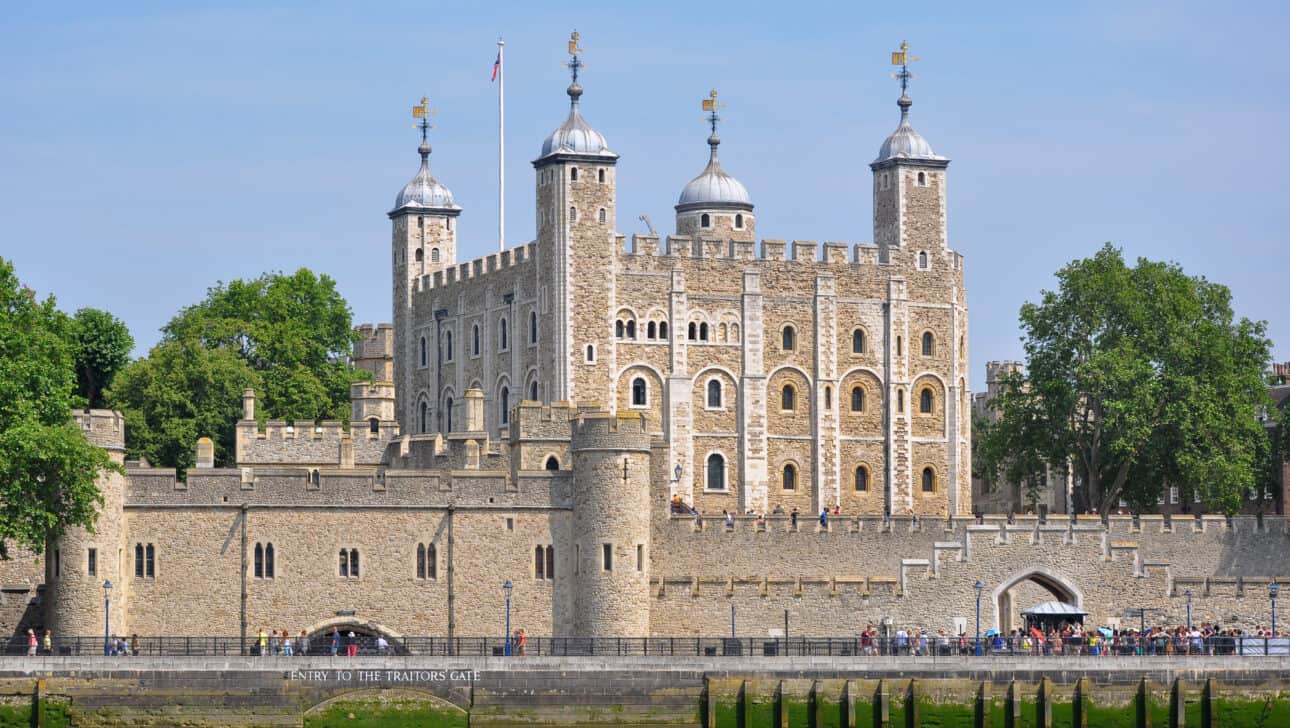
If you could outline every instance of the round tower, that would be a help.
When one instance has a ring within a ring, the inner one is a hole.
[[[703,102],[703,109],[709,112],[708,120],[712,131],[707,141],[710,151],[708,163],[703,172],[685,185],[675,206],[677,234],[701,237],[714,237],[752,243],[755,239],[755,218],[751,198],[745,187],[735,178],[724,170],[718,158],[717,149],[721,140],[717,133],[717,125],[720,120],[716,109],[725,105],[717,102],[717,93],[714,89]]]
[[[127,634],[126,618],[129,587],[124,577],[129,573],[126,567],[125,528],[123,512],[125,477],[115,472],[105,472],[96,480],[103,502],[92,533],[83,528],[69,528],[60,539],[49,544],[46,562],[46,624],[56,637],[103,635],[105,626],[105,581],[112,582],[110,628],[114,634]],[[123,414],[110,410],[74,411],[73,419],[89,441],[107,450],[114,463],[123,464],[125,455]]]
[[[606,412],[582,413],[573,423],[572,441],[573,463],[573,508],[575,575],[574,635],[589,637],[645,637],[649,635],[650,504],[649,499],[650,439],[644,416],[639,413],[617,416]]]

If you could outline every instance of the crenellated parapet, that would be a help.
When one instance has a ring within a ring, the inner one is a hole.
[[[880,260],[878,246],[868,243],[819,242],[815,241],[764,239],[759,246],[753,241],[704,236],[669,235],[661,241],[657,234],[634,234],[629,242],[620,236],[618,248],[624,256],[659,258],[723,260],[750,262],[788,262],[821,265],[889,266],[890,262]]]
[[[418,278],[415,293],[482,278],[491,274],[519,267],[533,262],[537,247],[536,243],[531,242],[526,244],[470,260]]]
[[[72,417],[74,422],[90,442],[102,448],[112,451],[123,451],[125,447],[125,424],[124,417],[120,412],[104,409],[73,410]]]

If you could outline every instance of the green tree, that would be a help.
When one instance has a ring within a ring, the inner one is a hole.
[[[1150,508],[1168,485],[1176,485],[1189,496],[1198,494],[1211,509],[1233,513],[1254,484],[1262,429],[1256,414],[1268,402],[1263,377],[1270,358],[1264,323],[1233,319],[1228,288],[1184,273],[1178,265],[1140,259],[1130,268],[1119,251],[1108,243],[1094,257],[1075,261],[1058,272],[1058,290],[1043,292],[1041,303],[1025,303],[1020,314],[1028,372],[1007,377],[994,404],[999,420],[983,434],[984,468],[1021,478],[1038,476],[1044,466],[1070,467],[1076,477],[1077,507],[1107,514],[1122,497],[1138,510]]]
[[[72,408],[81,404],[74,393],[76,374],[70,339],[72,320],[58,310],[52,297],[39,302],[32,290],[19,284],[13,265],[0,257],[0,558],[8,558],[11,545],[40,553],[47,539],[56,539],[70,526],[92,527],[102,500],[95,481],[104,470],[122,471],[102,449],[91,444],[71,421]]]
[[[144,358],[123,369],[108,394],[108,401],[125,412],[127,429],[127,450],[132,457],[145,457],[154,464],[185,469],[193,464],[196,438],[207,436],[213,438],[217,465],[232,464],[235,454],[235,425],[241,414],[242,389],[256,389],[258,417],[306,421],[321,419],[349,420],[349,384],[370,376],[350,365],[349,356],[357,337],[352,327],[350,309],[330,278],[302,269],[291,275],[267,274],[253,280],[237,280],[210,288],[204,301],[181,310],[163,329],[163,340]]]
[[[113,377],[128,363],[134,341],[125,323],[108,312],[91,308],[80,308],[74,315],[71,328],[71,341],[75,359],[79,396],[85,399],[90,407],[100,407],[104,406],[103,391],[111,385]]]
[[[242,414],[241,396],[245,388],[258,388],[261,379],[233,350],[205,347],[196,342],[170,341],[157,344],[146,357],[129,364],[118,376],[107,396],[112,406],[121,410],[125,417],[128,455],[133,458],[146,458],[150,463],[185,470],[194,465],[196,440],[202,437],[212,437],[217,465],[231,465],[235,454],[235,424]]]

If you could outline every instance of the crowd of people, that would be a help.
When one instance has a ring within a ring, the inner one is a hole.
[[[1120,656],[1145,655],[1210,655],[1243,654],[1245,642],[1251,642],[1254,651],[1264,651],[1266,639],[1285,636],[1282,631],[1258,627],[1249,632],[1207,623],[1198,626],[1152,627],[1141,630],[1105,627],[1089,628],[1073,621],[1046,628],[1013,629],[1006,635],[992,629],[982,635],[979,650],[976,637],[965,632],[953,635],[941,629],[929,633],[927,629],[909,630],[899,627],[891,636],[881,637],[871,623],[858,637],[861,655],[911,655],[915,656],[989,654],[1051,656],[1055,655]]]
[[[303,629],[294,640],[288,630],[266,632],[262,626],[257,634],[254,653],[260,656],[304,656],[309,654],[354,657],[358,655],[360,646],[373,648],[376,654],[383,655],[390,653],[390,645],[384,636],[378,636],[373,639],[350,630],[343,634],[335,627],[322,641],[323,645],[313,645],[309,636]]]

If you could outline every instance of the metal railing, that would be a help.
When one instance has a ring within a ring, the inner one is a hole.
[[[358,656],[505,656],[509,653],[515,656],[568,656],[785,657],[807,656],[908,658],[915,657],[1012,656],[1042,658],[1052,656],[1138,656],[1146,658],[1182,655],[1254,656],[1290,655],[1290,637],[1273,638],[1214,635],[1197,642],[1168,635],[1142,641],[1131,635],[1092,644],[1081,638],[1067,638],[1059,643],[986,638],[965,640],[929,635],[925,642],[919,638],[805,637],[653,637],[643,638],[529,637],[523,644],[501,637],[443,637],[419,636],[388,638],[387,647],[379,648],[376,636],[360,635],[351,640],[342,634],[337,642],[329,635],[313,635],[303,644],[293,637],[291,656],[345,656],[351,652]],[[53,638],[50,649],[38,646],[37,655],[70,656],[240,656],[262,656],[259,637],[183,636],[145,636],[122,638],[106,648],[103,636]],[[0,642],[0,655],[26,655],[29,649],[27,636],[17,635]],[[283,644],[269,639],[263,651],[265,657],[287,657]]]

